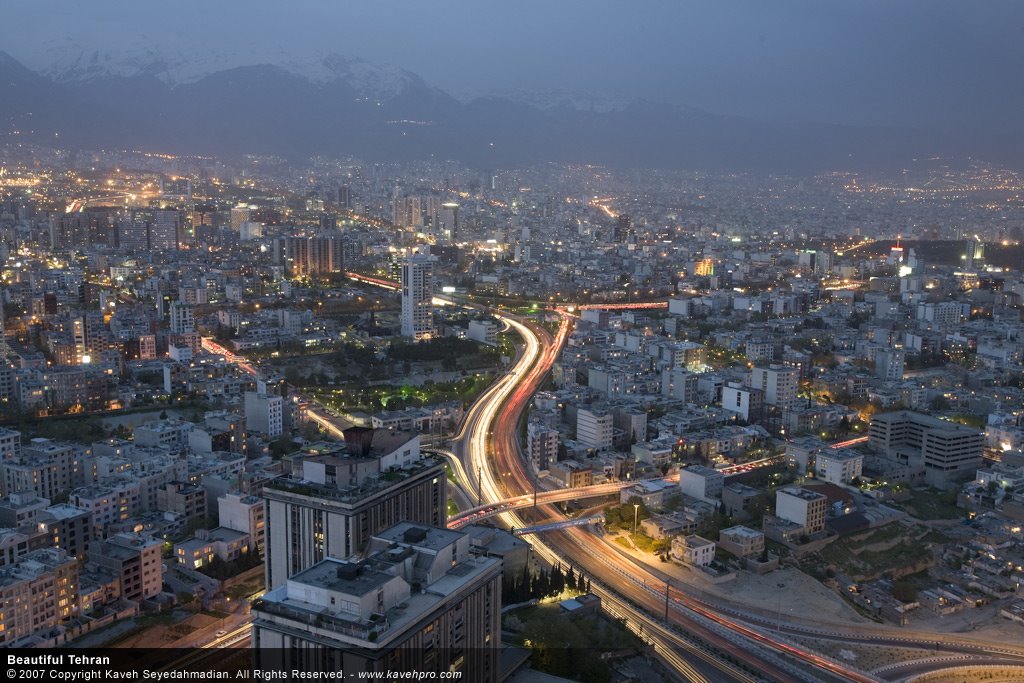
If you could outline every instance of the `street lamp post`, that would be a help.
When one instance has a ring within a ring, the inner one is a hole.
[[[777,634],[781,632],[781,610],[782,590],[785,586],[785,584],[781,582],[777,583],[778,593],[777,620],[776,626]]]
[[[639,505],[634,503],[634,522],[633,535],[635,536],[637,532],[638,511]]]

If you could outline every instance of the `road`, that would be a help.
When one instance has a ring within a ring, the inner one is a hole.
[[[785,633],[879,644],[908,644],[920,642],[916,636],[859,632],[854,629],[830,632],[827,627],[784,624],[782,628],[748,613],[719,608],[677,588],[659,583],[651,572],[605,545],[583,529],[568,529],[534,540],[536,554],[550,563],[572,564],[592,578],[592,584],[610,612],[623,617],[665,660],[689,680],[756,681],[750,672],[779,681],[810,680],[875,680],[841,664],[797,648],[772,633],[773,628]],[[535,483],[525,470],[517,435],[518,420],[559,353],[570,328],[566,317],[555,339],[545,330],[509,315],[496,314],[525,340],[510,371],[496,381],[471,407],[459,434],[454,438],[449,460],[459,481],[465,484],[466,492],[491,505],[512,499],[522,506],[525,499],[532,500]],[[963,641],[925,633],[929,645],[948,644],[952,652],[968,652],[972,660],[1003,661],[1002,657],[1016,654],[1016,648],[965,645]],[[538,517],[528,522],[511,510],[498,513],[505,524],[520,527],[533,523],[555,522],[565,518],[549,505],[538,507]],[[930,663],[922,663],[913,670],[935,670],[953,662],[937,653]],[[783,659],[780,654],[791,656],[814,669],[813,675]],[[243,357],[228,357],[250,373],[256,371]],[[722,660],[721,652],[742,664],[742,669]],[[313,410],[312,415],[329,423],[329,417]],[[213,343],[208,350],[220,352]],[[224,640],[236,638],[232,632]]]
[[[644,568],[595,541],[590,533],[581,529],[570,529],[535,540],[537,555],[551,562],[571,563],[609,589],[603,597],[639,622],[661,652],[681,648],[687,652],[685,676],[702,676],[696,666],[721,663],[648,616],[653,613],[666,615],[669,623],[679,626],[754,670],[775,680],[808,680],[807,669],[794,667],[778,655],[791,657],[815,672],[810,679],[870,681],[875,678],[845,665],[794,646],[771,628],[778,625],[761,623],[745,614],[721,609],[676,588],[655,588],[643,578],[651,576]],[[510,504],[510,509],[496,513],[509,526],[525,527],[528,523],[511,509],[531,504],[535,485],[523,466],[518,439],[518,420],[561,347],[569,327],[564,324],[556,340],[539,328],[531,328],[511,316],[502,316],[524,338],[524,348],[512,372],[489,389],[470,410],[463,432],[454,441],[454,450],[463,462],[462,471],[478,475],[469,481],[480,487],[480,496],[486,503]],[[895,644],[893,636],[876,633],[850,636],[846,631],[826,634],[819,628],[816,632],[827,639],[843,637],[876,645]],[[987,657],[1007,655],[1007,648],[967,646],[954,640],[950,648]],[[715,679],[745,680],[743,672],[727,667],[714,672]],[[539,508],[540,517],[530,523],[554,522],[562,517],[548,506]],[[782,631],[806,636],[815,629],[788,625]],[[916,668],[942,668],[946,663],[940,658]],[[898,640],[905,646],[918,640],[912,637]],[[934,646],[938,639],[929,633],[929,642]],[[614,594],[629,596],[629,603]]]
[[[565,321],[554,339],[543,329],[528,326],[512,316],[501,316],[524,340],[523,350],[512,371],[492,386],[470,409],[461,438],[453,439],[453,450],[463,461],[464,471],[476,473],[483,500],[489,503],[533,492],[533,483],[524,470],[518,449],[516,425],[523,410],[543,380],[569,332],[569,323]],[[658,652],[689,681],[751,681],[757,679],[746,671],[723,660],[647,613],[659,614],[663,609],[662,600],[649,592],[637,591],[635,585],[608,567],[609,557],[595,562],[576,545],[593,545],[588,536],[575,529],[550,534],[533,540],[536,554],[551,563],[576,564],[592,579],[592,585],[612,612],[624,615],[631,626],[655,647]],[[792,681],[802,679],[767,659],[753,656],[749,650],[720,635],[709,626],[673,613],[673,625],[693,634],[747,665],[749,670],[767,674],[774,680]],[[526,522],[513,512],[505,512],[500,517],[509,526],[527,526]],[[547,506],[538,510],[544,517],[537,522],[557,521],[560,517]],[[647,612],[637,609],[633,603],[639,603]]]

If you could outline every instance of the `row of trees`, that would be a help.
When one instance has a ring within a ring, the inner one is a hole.
[[[582,572],[577,573],[570,565],[565,572],[559,564],[549,570],[541,570],[536,573],[531,573],[529,567],[525,567],[519,576],[505,580],[503,588],[503,595],[507,603],[512,604],[523,602],[533,599],[556,596],[566,590],[575,591],[586,593],[590,591],[590,579],[583,576]]]

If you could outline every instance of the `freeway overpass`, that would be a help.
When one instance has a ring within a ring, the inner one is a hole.
[[[629,480],[610,482],[584,487],[538,491],[534,494],[527,494],[503,499],[490,504],[482,505],[465,510],[449,518],[448,528],[456,529],[510,511],[539,505],[605,496],[618,494],[622,489],[632,486],[644,480]],[[782,456],[775,456],[719,469],[726,478],[752,471],[759,468],[779,463]],[[679,480],[679,475],[675,474],[658,480],[649,480],[676,484]]]

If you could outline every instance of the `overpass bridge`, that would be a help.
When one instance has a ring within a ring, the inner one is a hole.
[[[514,528],[510,531],[515,535],[520,536],[564,529],[572,527],[587,526],[587,525],[603,523],[604,518],[600,516],[587,517],[574,519],[570,519],[544,524],[518,528]]]
[[[510,511],[545,504],[613,495],[617,495],[622,489],[632,486],[642,481],[660,481],[668,483],[679,483],[679,474],[673,474],[661,479],[649,480],[633,480],[610,482],[584,487],[538,491],[534,494],[526,494],[471,508],[449,518],[447,527],[455,529]],[[784,456],[771,457],[718,469],[727,478],[746,473],[759,468],[776,464],[784,460]]]

